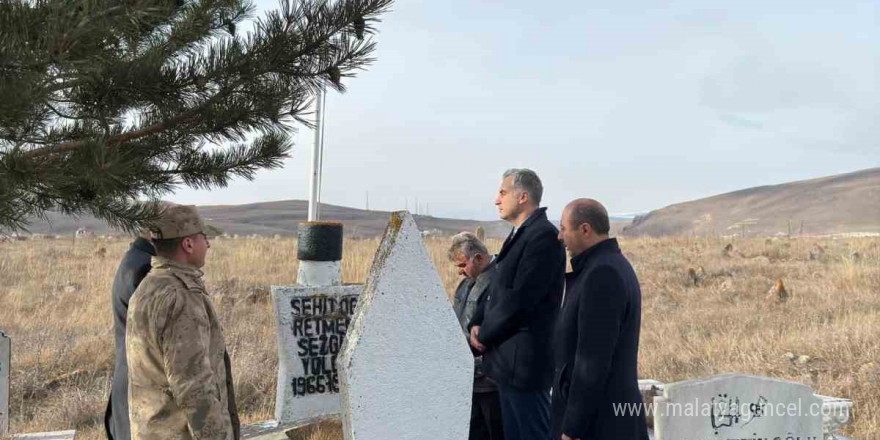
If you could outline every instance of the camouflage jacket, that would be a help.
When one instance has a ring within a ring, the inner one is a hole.
[[[220,323],[203,284],[201,271],[193,266],[158,257],[153,260],[153,269],[135,291],[129,306],[126,335],[126,351],[129,369],[129,412],[132,440],[238,440],[240,428],[235,406],[231,370]]]

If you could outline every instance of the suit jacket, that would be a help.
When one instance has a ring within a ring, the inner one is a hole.
[[[558,440],[563,432],[573,438],[596,440],[648,440],[647,428],[637,381],[637,365],[641,308],[641,294],[638,280],[630,264],[621,253],[616,239],[608,239],[571,259],[573,272],[566,276],[566,294],[554,341],[556,370],[552,398],[552,414],[553,438]],[[615,413],[615,406],[639,408],[639,413]]]
[[[487,299],[478,309],[469,327],[480,325],[478,340],[487,347],[483,362],[485,373],[498,384],[508,385],[526,391],[549,390],[553,375],[551,338],[562,296],[565,266],[565,253],[563,245],[557,241],[558,230],[547,219],[546,208],[539,208],[505,242],[495,261],[491,274],[491,285]]]
[[[135,290],[150,270],[151,266],[151,257],[156,254],[153,246],[148,240],[139,237],[130,245],[130,249],[126,252],[118,268],[113,282],[111,294],[111,304],[114,323],[114,330],[116,354],[116,360],[113,375],[111,391],[105,414],[105,427],[108,438],[114,440],[127,440],[131,439],[129,424],[128,399],[128,369],[125,344],[126,322],[129,302]]]
[[[476,279],[464,278],[456,289],[453,301],[453,308],[466,337],[469,335],[468,325],[477,311],[478,305],[484,303],[490,282],[491,269],[495,264],[490,264]],[[475,393],[493,392],[497,391],[497,387],[485,374],[482,364],[482,354],[475,351],[474,388]]]

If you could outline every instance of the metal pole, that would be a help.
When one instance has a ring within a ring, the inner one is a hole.
[[[321,97],[321,105],[322,111],[321,115],[320,128],[319,156],[318,165],[318,186],[316,206],[316,220],[321,218],[321,208],[323,184],[323,164],[325,135],[326,119],[327,112],[326,107],[326,88],[322,86]]]
[[[311,179],[310,182],[310,192],[308,210],[308,221],[318,221],[318,195],[321,176],[320,175],[320,152],[322,129],[321,131],[323,103],[322,100],[324,91],[320,90],[316,99],[315,122],[315,137],[312,152],[312,160],[310,170]]]

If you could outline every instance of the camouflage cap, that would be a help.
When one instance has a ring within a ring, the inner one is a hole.
[[[223,233],[220,229],[214,226],[204,223],[199,215],[195,206],[177,205],[171,205],[166,207],[161,216],[150,228],[153,234],[153,239],[170,239],[186,237],[194,234],[203,233],[207,236],[215,236]]]

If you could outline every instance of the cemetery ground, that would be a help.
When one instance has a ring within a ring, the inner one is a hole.
[[[731,371],[787,379],[810,385],[819,394],[848,398],[855,401],[848,435],[858,439],[880,439],[880,238],[803,238],[622,238],[620,244],[639,274],[643,295],[639,378],[671,382]],[[129,240],[67,239],[0,242],[0,328],[13,338],[10,425],[14,433],[78,429],[77,439],[102,439],[104,411],[114,359],[109,296],[113,275]],[[206,281],[224,326],[227,345],[232,357],[237,400],[243,423],[273,418],[277,361],[274,322],[269,285],[293,285],[296,273],[295,242],[291,239],[218,239],[213,240],[206,269]],[[345,240],[342,268],[343,282],[363,283],[379,240]],[[447,238],[427,238],[425,242],[448,292],[452,292],[459,278],[446,259]],[[312,433],[310,440],[341,438],[338,427]],[[490,250],[497,251],[502,241],[489,239]],[[787,295],[772,289],[780,278]]]

